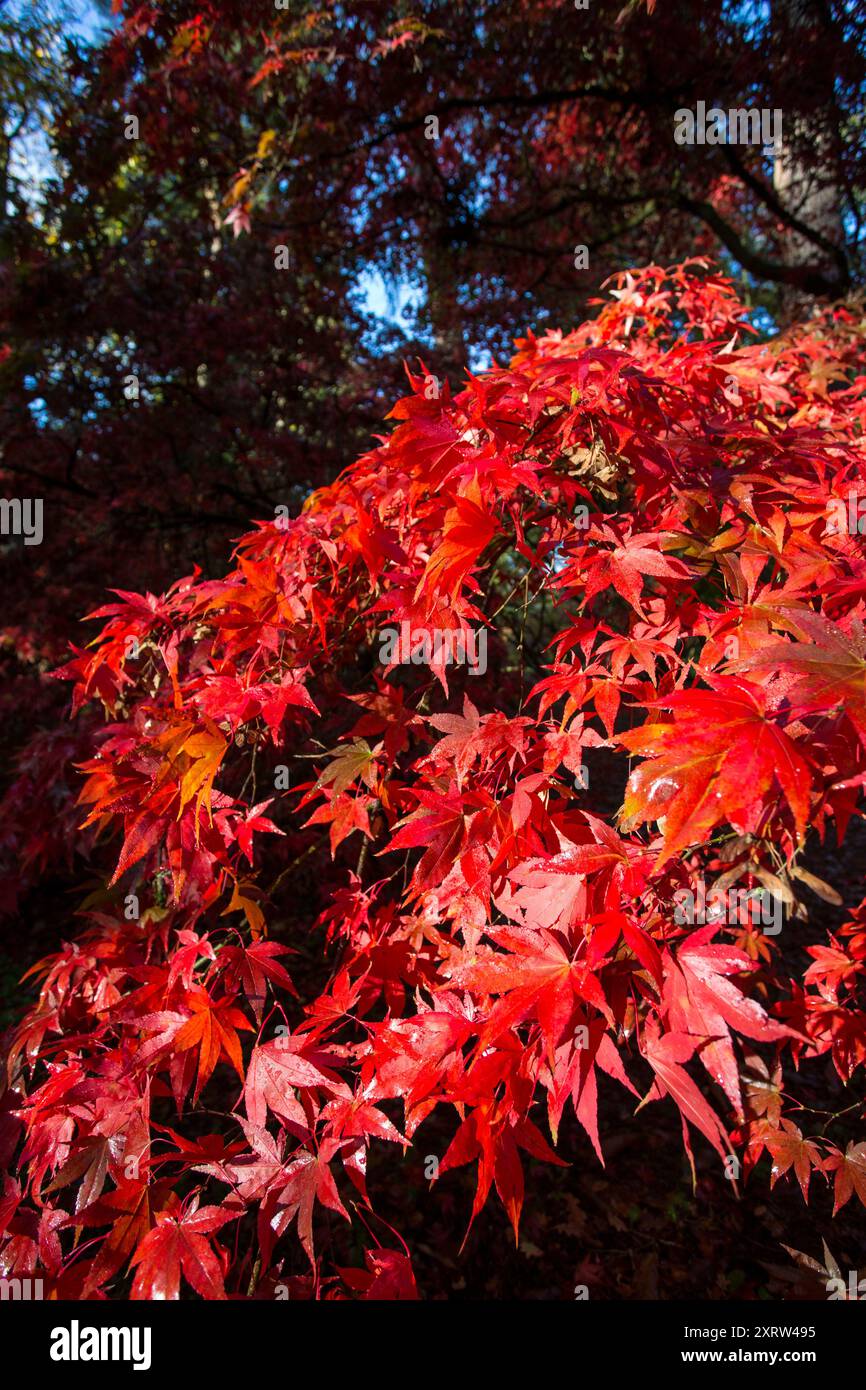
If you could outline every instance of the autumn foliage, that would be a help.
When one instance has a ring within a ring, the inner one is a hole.
[[[812,843],[842,839],[859,810],[866,771],[866,561],[853,515],[866,482],[862,309],[829,308],[781,336],[760,341],[730,284],[702,263],[621,275],[596,316],[571,333],[522,338],[510,363],[471,377],[455,395],[418,364],[379,444],[310,498],[291,521],[266,516],[239,543],[224,579],[187,575],[161,596],[118,592],[96,613],[98,636],[63,667],[77,720],[66,738],[79,769],[53,764],[77,791],[57,812],[95,878],[62,946],[34,969],[40,995],[9,1039],[1,1145],[11,1164],[0,1209],[4,1271],[44,1274],[57,1297],[341,1297],[416,1298],[411,1242],[376,1217],[380,1188],[433,1153],[433,1183],[470,1164],[477,1182],[464,1230],[495,1191],[516,1234],[532,1159],[556,1165],[563,1129],[577,1125],[603,1164],[599,1093],[621,1087],[648,1135],[654,1106],[677,1107],[690,1162],[724,1166],[733,1183],[831,1184],[836,1208],[866,1200],[866,1146],[797,1100],[800,1077],[830,1060],[855,1110],[866,1056],[866,902],[825,942],[802,947],[811,904],[842,899],[803,865]],[[381,663],[380,633],[406,624],[414,637],[487,631],[489,667]],[[726,920],[685,921],[675,905],[698,884],[747,890]],[[765,894],[784,904],[782,931],[768,933],[750,908]],[[434,1153],[424,1138],[438,1115],[449,1141]],[[529,630],[544,633],[543,667],[536,670]]]

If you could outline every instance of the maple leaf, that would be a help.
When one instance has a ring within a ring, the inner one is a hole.
[[[185,1001],[192,1010],[192,1015],[172,1038],[173,1051],[180,1054],[189,1049],[198,1051],[198,1067],[194,1097],[196,1101],[221,1055],[232,1065],[240,1078],[245,1079],[240,1043],[236,1030],[253,1031],[252,1026],[242,1013],[233,1007],[228,999],[213,1002],[204,992],[194,991],[188,995]]]
[[[411,470],[421,472],[425,486],[434,489],[440,486],[459,464],[474,453],[469,443],[462,437],[450,415],[445,412],[446,399],[428,400],[413,395],[399,400],[387,417],[404,420],[391,437],[391,449],[397,459],[402,456],[409,461]]]
[[[239,1215],[239,1211],[211,1206],[198,1207],[195,1199],[177,1215],[165,1211],[156,1213],[156,1224],[141,1240],[130,1262],[137,1270],[132,1288],[132,1298],[150,1300],[178,1300],[181,1274],[200,1297],[207,1299],[225,1300],[226,1296],[223,1269],[209,1237]]]
[[[518,928],[496,930],[497,943],[507,952],[487,952],[455,970],[455,982],[474,991],[502,996],[493,1006],[479,1034],[478,1047],[479,1054],[491,1043],[532,1015],[538,1022],[548,1050],[552,1054],[579,1001],[589,1002],[610,1018],[610,1010],[598,977],[582,962],[575,961],[552,932]]]
[[[822,1239],[824,1264],[784,1243],[783,1247],[798,1267],[810,1274],[819,1276],[819,1286],[822,1297],[827,1297],[832,1286],[845,1292],[830,1297],[840,1297],[847,1301],[850,1285],[838,1263],[830,1251],[826,1241]],[[853,1297],[858,1298],[858,1292],[861,1283],[858,1271],[853,1271],[856,1287]]]
[[[238,204],[232,208],[224,219],[223,225],[228,225],[232,227],[236,239],[244,232],[251,233],[251,224],[248,205],[244,204]]]
[[[100,1136],[85,1144],[64,1163],[55,1176],[52,1182],[45,1190],[46,1196],[78,1179],[82,1180],[76,1192],[76,1211],[89,1205],[98,1198],[108,1177],[110,1162],[122,1156],[123,1140],[115,1136],[108,1138]]]
[[[371,790],[375,785],[376,776],[374,754],[366,740],[358,738],[351,744],[339,750],[316,782],[316,789],[326,786],[330,787],[336,796],[340,796],[360,777]]]
[[[251,722],[261,715],[272,734],[276,736],[290,707],[318,712],[301,679],[302,672],[294,670],[284,674],[279,682],[245,684],[234,675],[224,674],[210,676],[201,690],[196,694],[195,703],[202,712],[214,721],[226,721],[233,732],[242,724]]]
[[[166,832],[166,817],[146,810],[134,818],[126,831],[124,842],[114,873],[109,881],[112,886],[132,867],[148,854],[159,842]]]
[[[278,827],[268,818],[260,814],[272,803],[268,800],[252,807],[244,814],[235,827],[235,834],[239,847],[251,866],[253,862],[252,839],[254,833],[269,833],[283,836],[285,832]]]
[[[227,945],[222,948],[219,959],[219,969],[225,972],[225,987],[229,994],[241,989],[254,1008],[257,1022],[261,1023],[262,1012],[267,993],[268,982],[287,990],[294,995],[298,995],[290,977],[276,957],[293,952],[293,948],[273,941],[258,940],[246,945]]]
[[[428,756],[430,766],[445,771],[453,767],[456,773],[458,785],[462,785],[465,775],[476,762],[487,766],[498,756],[503,756],[513,765],[517,758],[525,753],[530,722],[525,719],[508,720],[495,712],[482,717],[468,696],[464,696],[462,715],[432,715],[425,722],[445,735],[433,748]]]
[[[484,1105],[475,1110],[461,1124],[439,1165],[438,1175],[478,1158],[479,1163],[476,1193],[464,1244],[475,1218],[484,1206],[493,1183],[508,1214],[517,1245],[519,1222],[524,1192],[523,1172],[517,1148],[522,1148],[538,1158],[562,1166],[567,1166],[551,1149],[536,1126],[528,1119],[514,1121],[505,1116],[498,1116],[492,1106]]]
[[[281,1235],[296,1218],[298,1235],[311,1263],[316,1266],[313,1239],[313,1214],[316,1201],[349,1222],[350,1218],[340,1198],[329,1164],[344,1145],[344,1141],[324,1140],[317,1152],[302,1151],[285,1166],[276,1200],[277,1213],[271,1223],[276,1235]]]
[[[563,1107],[570,1096],[579,1122],[587,1134],[600,1161],[604,1166],[604,1158],[599,1133],[597,1104],[598,1096],[597,1067],[616,1080],[638,1099],[638,1094],[625,1072],[620,1054],[607,1031],[606,1020],[578,1014],[579,1020],[572,1035],[558,1048],[550,1076],[548,1113],[552,1137],[556,1143]]]
[[[694,1165],[687,1125],[691,1124],[703,1134],[723,1160],[731,1150],[729,1138],[717,1116],[685,1069],[683,1064],[691,1059],[701,1040],[684,1033],[660,1033],[656,1027],[646,1030],[644,1040],[645,1054],[657,1078],[638,1108],[665,1095],[670,1095],[679,1108],[682,1122],[684,1142],[694,1176]]]
[[[756,1143],[767,1148],[772,1158],[771,1187],[782,1176],[793,1170],[801,1188],[804,1200],[808,1202],[810,1179],[813,1168],[822,1173],[824,1166],[824,1161],[817,1146],[813,1141],[805,1139],[797,1125],[783,1118],[778,1129],[763,1128]]]
[[[194,932],[187,930],[179,930],[177,936],[182,945],[174,954],[168,974],[167,983],[169,991],[179,980],[187,991],[193,988],[195,970],[200,957],[211,961],[216,960],[216,954],[207,936],[200,937]]]
[[[100,1248],[94,1264],[94,1278],[101,1282],[115,1274],[126,1262],[153,1226],[158,1213],[178,1205],[170,1180],[163,1179],[153,1182],[145,1178],[124,1178],[113,1191],[104,1194],[95,1202],[85,1206],[68,1219],[71,1225],[95,1226],[108,1225],[110,1229]]]
[[[431,555],[416,591],[416,598],[422,593],[435,594],[440,591],[451,598],[455,598],[468,573],[495,532],[495,523],[482,504],[481,495],[477,482],[473,482],[464,495],[456,498],[454,505],[445,515],[441,541]]]
[[[381,1248],[371,1251],[366,1251],[364,1255],[367,1270],[340,1268],[339,1273],[349,1287],[361,1293],[365,1300],[416,1301],[419,1297],[410,1258],[402,1252]]]
[[[509,874],[509,882],[518,886],[516,892],[503,892],[497,900],[497,905],[503,913],[522,922],[527,926],[544,930],[557,928],[568,932],[577,920],[586,916],[588,901],[586,875],[606,857],[596,846],[565,847],[558,855],[541,857],[519,864]]]
[[[252,1031],[252,1025],[228,998],[214,1002],[204,988],[196,987],[185,995],[184,1004],[192,1011],[187,1015],[173,1010],[142,1017],[138,1022],[150,1035],[137,1052],[136,1062],[139,1067],[147,1065],[151,1060],[170,1052],[173,1084],[179,1101],[186,1094],[195,1077],[194,1104],[221,1057],[228,1061],[243,1081],[244,1071],[238,1029]]]
[[[415,717],[411,709],[406,706],[404,690],[376,676],[377,693],[350,695],[350,699],[366,711],[350,733],[356,738],[368,735],[384,735],[383,746],[386,757],[391,763],[409,746],[407,729]]]
[[[755,830],[767,800],[777,787],[792,810],[797,833],[802,839],[808,818],[812,780],[809,765],[799,746],[766,713],[766,692],[740,681],[716,677],[713,690],[680,690],[651,703],[672,710],[675,718],[669,723],[654,722],[620,736],[619,742],[630,751],[645,754],[647,760],[631,774],[623,808],[623,823],[626,828],[647,820],[658,820],[663,830],[663,846],[655,865],[657,870],[678,851],[706,840],[719,825],[729,823],[742,833]]]
[[[371,831],[369,819],[369,808],[375,804],[375,798],[361,793],[349,795],[336,793],[332,788],[322,787],[322,793],[326,799],[325,804],[318,807],[305,822],[305,826],[320,824],[330,824],[330,841],[331,857],[333,858],[339,845],[355,831],[360,830],[367,838],[371,838]]]
[[[597,817],[582,812],[582,823],[568,826],[569,837],[559,831],[560,847],[558,852],[519,863],[509,874],[509,882],[518,885],[516,893],[502,893],[496,904],[505,914],[531,926],[569,931],[590,913],[590,887],[605,901],[619,902],[618,893],[636,897],[646,885],[642,866],[648,867],[651,861],[642,850],[619,837],[613,829]]]
[[[227,745],[223,735],[208,720],[206,728],[185,738],[179,749],[173,746],[171,756],[175,758],[181,751],[188,764],[180,779],[178,818],[188,803],[195,798],[196,811],[209,798],[214,779],[225,755]]]
[[[834,1003],[839,1003],[839,990],[852,985],[864,970],[863,962],[855,960],[835,941],[831,938],[831,946],[807,946],[807,953],[812,956],[814,963],[807,969],[803,978],[806,984],[817,983],[824,997]]]
[[[427,791],[422,788],[415,793],[419,803],[418,809],[405,818],[390,842],[381,852],[385,853],[425,845],[426,850],[414,872],[415,881],[419,888],[432,888],[445,877],[464,845],[466,833],[466,802],[457,788],[445,794]]]
[[[802,640],[792,641],[781,639],[763,644],[760,651],[731,664],[732,669],[781,672],[785,680],[787,697],[798,714],[830,711],[843,706],[862,739],[866,743],[866,637],[861,624],[855,624],[851,634],[820,614],[804,610],[784,610],[775,621],[788,627]]]
[[[743,1118],[738,1063],[732,1047],[730,1029],[759,1042],[775,1041],[792,1035],[791,1029],[770,1019],[759,1003],[745,995],[728,977],[733,974],[752,973],[753,963],[745,953],[728,944],[711,944],[718,927],[713,924],[691,934],[676,952],[675,958],[665,952],[665,976],[664,1001],[669,1013],[669,1024],[673,1031],[705,1035],[708,1040],[700,1053],[700,1061],[711,1076],[721,1084],[738,1115]]]
[[[664,557],[658,548],[646,542],[657,542],[663,538],[656,533],[631,535],[608,551],[597,550],[589,557],[585,596],[587,602],[611,584],[620,595],[641,617],[645,616],[642,607],[643,576],[647,575],[662,579],[685,580],[690,577],[690,570],[682,561]],[[613,534],[612,528],[607,527],[603,532]]]
[[[782,1090],[782,1069],[781,1062],[777,1061],[771,1074],[766,1062],[757,1054],[748,1054],[745,1058],[747,1069],[743,1076],[743,1086],[746,1098],[747,1113],[751,1116],[760,1117],[765,1116],[771,1126],[778,1127],[783,1097]]]
[[[326,1052],[319,1050],[302,1034],[290,1034],[287,1029],[279,1038],[254,1048],[247,1070],[244,1088],[244,1099],[248,1120],[260,1128],[264,1127],[268,1109],[281,1118],[306,1129],[307,1117],[295,1094],[297,1090],[321,1089],[328,1095],[351,1099],[351,1091],[329,1066],[335,1059]]]
[[[383,1112],[361,1096],[340,1097],[329,1102],[323,1109],[321,1119],[328,1124],[335,1138],[366,1138],[370,1135],[397,1143],[405,1143],[403,1137]]]
[[[850,1141],[847,1146],[846,1153],[832,1152],[824,1159],[823,1166],[825,1172],[835,1172],[833,1217],[844,1206],[855,1192],[864,1206],[866,1206],[866,1143]]]
[[[361,1078],[365,1093],[375,1100],[399,1096],[403,1098],[407,1119],[405,1129],[410,1135],[426,1112],[424,1107],[432,1091],[446,1078],[463,1073],[461,1048],[472,1032],[472,1024],[465,1014],[443,1008],[418,1014],[406,1019],[394,1019],[385,1024],[371,1026],[370,1051],[362,1066]]]

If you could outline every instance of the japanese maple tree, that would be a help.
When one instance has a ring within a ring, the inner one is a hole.
[[[798,1099],[798,1076],[827,1056],[860,1114],[866,1045],[866,903],[824,943],[797,949],[813,895],[842,899],[803,865],[811,839],[842,838],[859,809],[866,770],[866,566],[858,526],[865,412],[862,308],[838,306],[761,343],[727,279],[696,262],[620,275],[597,315],[573,332],[522,338],[510,363],[470,377],[455,395],[418,365],[380,443],[304,503],[296,517],[257,520],[220,580],[188,574],[160,596],[119,592],[96,613],[98,636],[63,667],[89,746],[77,800],[106,881],[83,902],[65,944],[33,969],[40,995],[9,1039],[1,1147],[9,1162],[0,1215],[4,1271],[43,1274],[57,1297],[387,1297],[417,1297],[409,1242],[377,1222],[377,1186],[418,1153],[425,1123],[444,1115],[451,1135],[428,1175],[439,1184],[465,1164],[477,1175],[470,1226],[494,1189],[517,1233],[528,1157],[554,1164],[563,1127],[578,1125],[603,1163],[599,1091],[621,1087],[648,1128],[647,1105],[676,1106],[690,1162],[723,1164],[735,1183],[765,1181],[751,1171],[768,1151],[772,1177],[833,1186],[836,1208],[866,1199],[866,1144]],[[696,920],[677,907],[700,881],[743,892],[737,912]],[[488,668],[446,659],[431,639],[485,631]],[[382,661],[381,632],[409,624],[415,657]],[[299,902],[292,880],[309,855],[318,863],[318,904]],[[783,930],[765,931],[752,907],[768,894],[785,907]],[[341,1223],[363,1242],[364,1268],[347,1257]]]

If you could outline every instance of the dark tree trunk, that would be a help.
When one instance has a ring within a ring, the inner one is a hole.
[[[801,107],[798,116],[783,110],[783,146],[774,163],[773,185],[782,205],[804,230],[790,225],[784,233],[783,252],[787,266],[808,267],[820,273],[841,295],[847,288],[847,270],[843,253],[843,196],[837,166],[833,55],[835,47],[829,29],[830,20],[820,0],[773,0],[774,38],[798,70],[798,97]],[[790,285],[783,290],[782,299],[786,318],[803,311],[804,294]]]

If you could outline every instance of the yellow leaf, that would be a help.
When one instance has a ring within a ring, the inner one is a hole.
[[[253,938],[257,940],[266,934],[265,927],[265,919],[260,907],[254,900],[241,891],[247,884],[234,883],[232,898],[222,915],[225,915],[233,911],[243,911],[251,930]]]
[[[250,186],[252,177],[248,174],[244,174],[236,180],[230,192],[225,201],[234,205],[243,201],[244,197]]]
[[[191,761],[181,780],[179,816],[190,801],[195,797],[197,812],[205,800],[209,798],[213,782],[227,748],[226,740],[215,726],[208,721],[209,726],[206,731],[195,734],[184,743],[183,752]]]
[[[266,158],[270,150],[276,139],[276,131],[272,129],[268,129],[263,132],[259,139],[255,157],[260,160]]]

